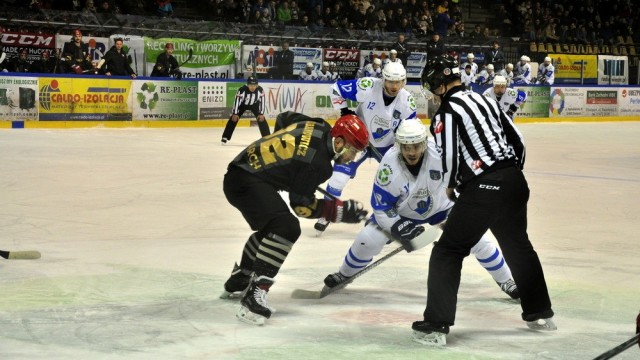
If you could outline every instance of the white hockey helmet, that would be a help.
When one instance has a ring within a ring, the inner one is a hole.
[[[311,62],[307,62],[309,63],[306,63],[306,67],[310,67],[313,68],[314,66],[315,65]]]
[[[416,118],[417,119],[406,119],[401,122],[396,131],[395,136],[396,142],[400,144],[417,144],[425,142],[428,136],[426,127],[421,120]]]
[[[472,60],[475,58],[474,54],[470,52],[470,53],[467,54],[467,59]]]
[[[324,67],[326,67],[330,66],[329,62],[326,62],[326,61],[322,63],[323,68]]]
[[[380,58],[376,58],[373,60],[373,64],[377,65],[381,65],[382,63],[381,59]]]
[[[494,78],[493,83],[494,86],[507,86],[507,80],[504,76],[500,75],[496,75]]]
[[[488,70],[494,70],[494,65],[492,64],[488,64],[486,68]]]
[[[547,57],[544,58],[544,63],[551,63],[551,58],[547,56]]]
[[[393,81],[402,81],[406,80],[406,70],[403,65],[397,62],[390,62],[383,68],[382,73],[384,80]]]
[[[520,59],[520,61],[528,61],[528,57],[526,55],[522,55]]]
[[[513,66],[514,67],[512,63],[508,63],[506,66],[506,69],[511,70],[513,70]]]

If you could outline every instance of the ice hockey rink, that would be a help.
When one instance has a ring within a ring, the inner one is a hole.
[[[528,146],[526,173],[532,193],[529,205],[529,234],[543,264],[559,331],[537,332],[529,330],[521,319],[519,303],[508,298],[473,257],[465,259],[458,301],[457,318],[444,349],[429,348],[411,341],[411,322],[421,319],[426,301],[427,263],[432,246],[410,253],[399,253],[340,292],[319,300],[291,299],[293,289],[320,289],[324,277],[338,268],[360,225],[331,225],[322,237],[316,238],[312,220],[301,219],[303,233],[287,259],[270,292],[268,302],[278,310],[263,327],[247,325],[234,318],[239,303],[217,298],[251,231],[238,211],[227,203],[221,189],[227,163],[259,134],[258,128],[238,128],[229,145],[220,145],[221,128],[31,129],[0,130],[0,250],[40,250],[41,260],[0,260],[0,359],[482,359],[591,359],[633,337],[640,304],[640,204],[640,122],[520,124]],[[367,202],[377,162],[365,163],[343,196]],[[640,349],[635,345],[614,359],[640,359]],[[388,244],[386,252],[398,245]]]

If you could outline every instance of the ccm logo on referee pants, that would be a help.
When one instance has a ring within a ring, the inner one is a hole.
[[[481,189],[494,190],[500,190],[500,186],[490,185],[483,184],[479,184],[479,188]]]

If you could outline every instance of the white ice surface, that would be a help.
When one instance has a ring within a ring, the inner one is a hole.
[[[521,320],[519,303],[509,300],[473,258],[465,261],[459,294],[457,317],[444,349],[430,349],[411,341],[411,323],[422,318],[426,296],[427,261],[431,247],[409,254],[402,252],[340,292],[321,300],[301,300],[289,298],[294,288],[319,289],[326,274],[336,271],[360,226],[332,224],[322,238],[314,237],[313,221],[301,219],[303,233],[287,259],[269,295],[269,303],[279,311],[262,327],[249,326],[235,319],[238,303],[217,299],[250,231],[238,211],[226,202],[221,183],[228,162],[260,133],[256,128],[238,128],[230,144],[220,145],[221,129],[132,129],[0,130],[0,250],[41,250],[41,260],[0,260],[0,359],[590,359],[632,337],[640,304],[640,242],[638,237],[640,200],[640,123],[520,124],[528,145],[526,173],[532,192],[529,208],[529,233],[543,264],[559,331],[546,333],[531,332]],[[356,179],[349,183],[344,196],[368,202],[375,162],[363,164]],[[623,352],[615,359],[640,359],[638,347]]]

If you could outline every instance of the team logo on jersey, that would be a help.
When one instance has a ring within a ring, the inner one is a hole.
[[[401,115],[400,111],[398,110],[394,110],[392,117],[395,119],[400,119]]]
[[[431,179],[436,181],[441,179],[441,175],[440,171],[435,170],[431,170],[429,171],[430,177]]]
[[[373,82],[371,79],[367,78],[362,78],[357,81],[357,85],[359,89],[365,90],[365,89],[373,87]]]
[[[383,165],[376,175],[376,181],[379,185],[384,186],[388,185],[390,182],[390,177],[393,173],[392,169],[391,168],[388,164],[383,164]]]
[[[410,109],[415,111],[416,110],[416,106],[415,99],[411,93],[407,98],[407,102],[409,106]]]

